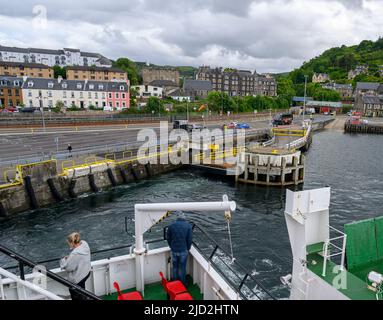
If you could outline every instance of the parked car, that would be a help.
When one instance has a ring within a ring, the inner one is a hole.
[[[236,129],[250,129],[250,128],[249,124],[245,123],[240,123],[236,125]]]
[[[2,108],[2,112],[7,113],[17,113],[18,111],[16,107],[7,107],[3,109]]]
[[[237,122],[231,122],[227,124],[225,124],[222,126],[222,130],[225,130],[225,128],[228,129],[236,129],[237,125]]]
[[[207,127],[202,126],[204,125],[198,124],[188,124],[187,123],[185,131],[186,130],[188,132],[193,132],[193,130],[202,130],[206,128]]]
[[[23,107],[25,108],[21,108],[19,111],[22,113],[31,113],[35,112],[37,108],[33,107]]]
[[[284,125],[288,125],[292,124],[293,119],[293,115],[290,113],[284,113],[286,114],[281,114],[276,116],[273,120],[273,126]]]
[[[182,129],[181,126],[183,126],[183,129],[187,130],[186,129],[186,125],[188,124],[188,120],[175,120],[173,123],[173,129]]]

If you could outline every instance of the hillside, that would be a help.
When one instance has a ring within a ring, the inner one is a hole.
[[[319,73],[325,73],[329,74],[331,79],[339,83],[351,83],[355,84],[356,81],[383,81],[382,75],[379,71],[382,69],[383,63],[383,38],[380,38],[376,41],[363,41],[358,45],[337,47],[327,50],[319,56],[318,56],[303,64],[301,68],[297,69],[290,73],[289,77],[295,84],[304,82],[304,75],[308,73],[310,82],[314,72]],[[368,64],[368,74],[358,76],[353,80],[348,80],[348,72],[355,69],[358,66]]]

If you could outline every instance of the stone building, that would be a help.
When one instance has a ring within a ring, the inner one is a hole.
[[[0,108],[9,107],[13,107],[20,106],[23,102],[22,88],[23,80],[22,78],[0,76]]]
[[[201,80],[185,79],[184,82],[183,87],[183,91],[186,95],[190,96],[193,101],[197,99],[205,99],[209,93],[213,90],[213,87],[210,81]]]
[[[382,96],[383,94],[383,84],[372,82],[358,82],[355,91],[355,108],[359,111],[363,113],[365,113],[368,108],[365,106],[369,104],[364,97],[375,97]]]
[[[120,69],[116,68],[97,67],[77,66],[66,67],[66,76],[68,80],[86,80],[109,81],[113,80],[120,81],[125,81],[129,78],[126,72]]]
[[[383,95],[373,96],[366,95],[362,97],[363,108],[361,110],[364,115],[376,117],[382,117],[383,115]]]
[[[148,67],[144,67],[141,72],[142,73],[143,83],[145,85],[152,83],[153,81],[160,80],[170,81],[174,83],[178,86],[179,86],[180,74],[178,70],[174,68],[162,68]]]
[[[323,83],[329,81],[330,81],[330,76],[328,74],[324,73],[314,73],[314,74],[312,78],[312,82],[315,83]]]
[[[322,85],[322,88],[336,91],[340,94],[342,99],[344,99],[351,98],[353,95],[353,88],[351,84],[341,84],[333,83],[330,83]]]
[[[199,68],[196,75],[196,80],[210,81],[212,85],[212,90],[215,91],[225,92],[230,96],[253,96],[260,95],[277,96],[277,87],[275,79],[268,75],[260,75],[255,72],[253,74],[251,71],[243,70],[215,68],[211,68],[208,66],[204,66]]]
[[[353,80],[356,76],[363,74],[367,74],[369,69],[369,66],[367,65],[358,65],[354,70],[350,70],[348,74],[348,78],[349,80]]]
[[[46,65],[42,64],[28,63],[8,62],[0,61],[0,75],[6,76],[23,77],[23,76],[43,78],[54,78],[54,72],[52,68]]]

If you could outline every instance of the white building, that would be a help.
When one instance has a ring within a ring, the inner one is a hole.
[[[62,67],[67,66],[90,66],[94,65],[98,67],[111,67],[112,65],[110,60],[100,54],[96,53],[82,52],[78,49],[74,49],[66,48],[58,50],[31,48],[21,48],[0,46],[0,61],[28,63],[39,63],[51,66],[58,65]]]
[[[57,79],[28,78],[24,76],[22,89],[23,93],[23,101],[26,107],[40,107],[40,99],[43,109],[54,108],[58,102],[62,102],[65,108],[69,108],[72,106],[82,109],[88,109],[91,105],[99,109],[107,107],[118,110],[129,108],[129,86],[128,82],[113,82],[69,80],[65,80],[61,78]]]
[[[155,86],[147,85],[140,85],[132,87],[137,91],[137,98],[143,99],[151,97],[155,97],[162,98],[163,96],[163,89],[164,88]]]

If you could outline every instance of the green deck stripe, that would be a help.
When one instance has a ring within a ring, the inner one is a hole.
[[[367,284],[359,278],[353,274],[345,270],[346,274],[347,284],[346,289],[338,289],[339,291],[352,300],[376,300],[375,293],[367,288]],[[336,272],[332,272],[337,265],[329,260],[327,263],[327,270],[325,278],[322,276],[323,266],[323,257],[318,254],[313,254],[307,256],[308,264],[308,269],[332,286],[335,278],[340,275],[340,271]],[[312,263],[313,259],[317,263],[315,264]]]

